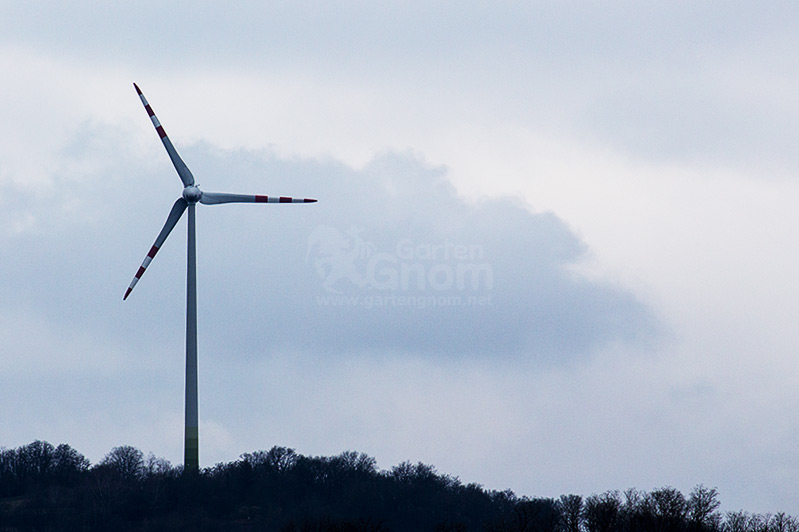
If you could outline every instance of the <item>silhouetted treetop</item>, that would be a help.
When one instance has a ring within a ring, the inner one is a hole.
[[[237,460],[203,469],[197,474],[184,474],[183,469],[128,445],[115,447],[94,466],[84,456],[64,443],[56,447],[40,440],[14,449],[0,448],[0,532],[29,530],[104,531],[210,530],[296,532],[638,532],[799,532],[799,521],[785,514],[763,515],[740,511],[721,514],[717,489],[698,485],[687,497],[670,486],[646,492],[633,489],[583,496],[570,494],[554,498],[519,497],[509,490],[493,491],[474,483],[464,484],[456,477],[438,473],[433,465],[405,461],[387,470],[379,470],[375,458],[350,450],[333,457],[309,457],[283,446],[244,454]]]

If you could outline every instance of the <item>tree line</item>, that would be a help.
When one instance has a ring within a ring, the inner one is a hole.
[[[774,515],[752,514],[743,511],[721,514],[717,489],[697,486],[687,496],[669,486],[649,492],[634,490],[606,492],[585,497],[571,494],[553,498],[519,497],[512,492],[491,490],[436,471],[432,465],[404,462],[387,470],[378,470],[375,459],[350,450],[334,457],[306,457],[284,446],[245,454],[235,461],[216,465],[192,474],[130,446],[115,447],[95,466],[71,446],[37,441],[14,449],[0,449],[0,532],[35,531],[166,531],[389,532],[799,532],[799,520],[782,513]]]

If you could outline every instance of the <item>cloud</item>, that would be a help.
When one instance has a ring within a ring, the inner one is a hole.
[[[225,190],[318,197],[318,205],[262,207],[244,206],[199,207],[200,299],[204,320],[220,332],[214,335],[223,350],[222,331],[264,355],[281,347],[319,352],[415,352],[435,356],[531,357],[549,361],[588,352],[593,346],[610,341],[633,341],[653,333],[654,320],[646,308],[621,289],[580,278],[569,269],[586,252],[580,241],[552,214],[533,214],[518,201],[497,199],[469,202],[458,196],[442,168],[432,168],[410,154],[384,154],[359,171],[330,161],[284,161],[264,153],[224,152],[197,145],[185,152],[198,180],[206,190]]]

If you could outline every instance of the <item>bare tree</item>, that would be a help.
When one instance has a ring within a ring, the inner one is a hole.
[[[564,532],[580,532],[583,507],[583,501],[580,495],[561,495],[557,503],[560,511],[560,529]]]
[[[292,449],[278,446],[274,446],[268,451],[258,451],[241,455],[241,459],[243,463],[247,463],[254,468],[264,468],[278,472],[286,472],[292,469],[296,464],[298,457],[297,453]]]
[[[789,516],[782,512],[780,512],[770,518],[767,525],[769,532],[799,532],[799,522],[796,518]]]
[[[685,498],[682,493],[674,488],[666,487],[651,492],[647,498],[647,500],[652,510],[659,529],[665,532],[679,532],[685,524],[687,511],[687,503]]]
[[[131,446],[120,446],[112,449],[103,459],[100,463],[100,466],[105,466],[113,473],[116,478],[122,481],[133,481],[142,479],[145,472],[145,464],[143,452]]]
[[[750,527],[751,517],[749,513],[742,510],[735,512],[727,512],[722,528],[723,532],[753,532]]]
[[[601,495],[592,495],[587,498],[585,502],[584,513],[585,525],[588,532],[616,532],[620,519],[621,500],[617,491],[609,491]]]
[[[721,526],[721,516],[717,511],[721,503],[718,499],[718,493],[716,488],[708,488],[700,484],[694,488],[689,497],[687,503],[687,516],[689,529],[693,532],[711,532],[719,530]]]

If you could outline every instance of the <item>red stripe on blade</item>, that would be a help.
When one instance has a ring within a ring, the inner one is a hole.
[[[149,116],[154,116],[154,112],[149,104],[147,104],[146,103],[145,108]]]
[[[126,291],[125,296],[124,294],[123,300],[127,299],[128,295],[131,293],[132,289],[130,288],[129,287]]]
[[[141,278],[146,269],[145,267],[141,266],[137,272],[135,276],[137,278]]]
[[[166,137],[167,135],[165,132],[165,131],[162,126],[158,126],[156,129],[158,133],[162,139]]]
[[[153,245],[147,255],[149,257],[152,259],[155,256],[159,249],[157,246]]]
[[[258,203],[264,202],[268,202],[268,196],[260,195],[256,195],[255,197],[255,201]]]
[[[306,198],[302,201],[305,203],[313,203],[318,201],[315,199]]]
[[[292,198],[290,197],[280,197],[279,199],[279,203],[292,203]]]

